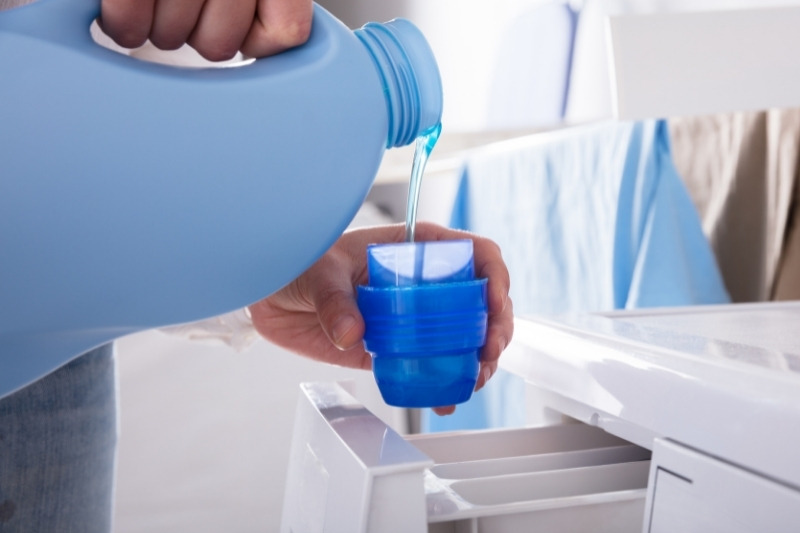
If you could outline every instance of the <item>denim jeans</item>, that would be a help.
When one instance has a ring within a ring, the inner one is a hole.
[[[115,387],[116,382],[112,344],[108,344],[85,354],[36,382],[0,400],[0,533],[110,533],[111,529],[117,424]]]

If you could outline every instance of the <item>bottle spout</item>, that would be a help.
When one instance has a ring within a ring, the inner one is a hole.
[[[419,29],[408,20],[399,18],[385,23],[369,23],[354,32],[365,46],[373,59],[382,81],[386,100],[389,123],[387,148],[409,145],[422,133],[438,125],[441,120],[443,104],[442,87],[438,66],[430,46]]]

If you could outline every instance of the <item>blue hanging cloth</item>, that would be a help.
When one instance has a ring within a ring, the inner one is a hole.
[[[663,121],[611,122],[534,135],[489,146],[473,154],[465,164],[450,224],[494,239],[500,246],[511,273],[511,295],[516,315],[606,311],[617,309],[726,303],[730,300],[695,208],[672,161],[667,124]],[[524,425],[524,389],[521,379],[501,371],[485,387],[447,418],[423,413],[422,431],[432,431]]]

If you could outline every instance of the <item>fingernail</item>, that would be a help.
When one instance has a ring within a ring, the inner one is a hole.
[[[498,357],[506,349],[508,345],[508,341],[503,337],[498,338]]]
[[[480,375],[476,381],[476,385],[474,389],[474,392],[478,392],[480,390],[485,386],[486,382],[486,367],[483,367],[480,371]]]
[[[346,349],[351,346],[344,345],[343,340],[356,324],[357,322],[353,316],[349,315],[343,315],[336,320],[332,328],[333,343],[340,349]]]
[[[482,371],[484,379],[484,385],[487,383],[492,376],[493,375],[493,371],[490,365],[485,365]]]

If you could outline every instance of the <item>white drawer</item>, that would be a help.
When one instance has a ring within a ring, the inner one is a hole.
[[[576,424],[508,430],[462,432],[401,437],[335,384],[305,384],[298,408],[284,506],[282,532],[364,532],[501,533],[521,531],[540,532],[590,532],[638,533],[642,531],[650,452],[588,425]]]
[[[436,464],[425,473],[427,519],[431,533],[489,532],[493,533],[530,532],[590,532],[639,533],[642,528],[650,452],[597,429],[580,423],[546,427],[409,436],[405,439],[434,460]]]

